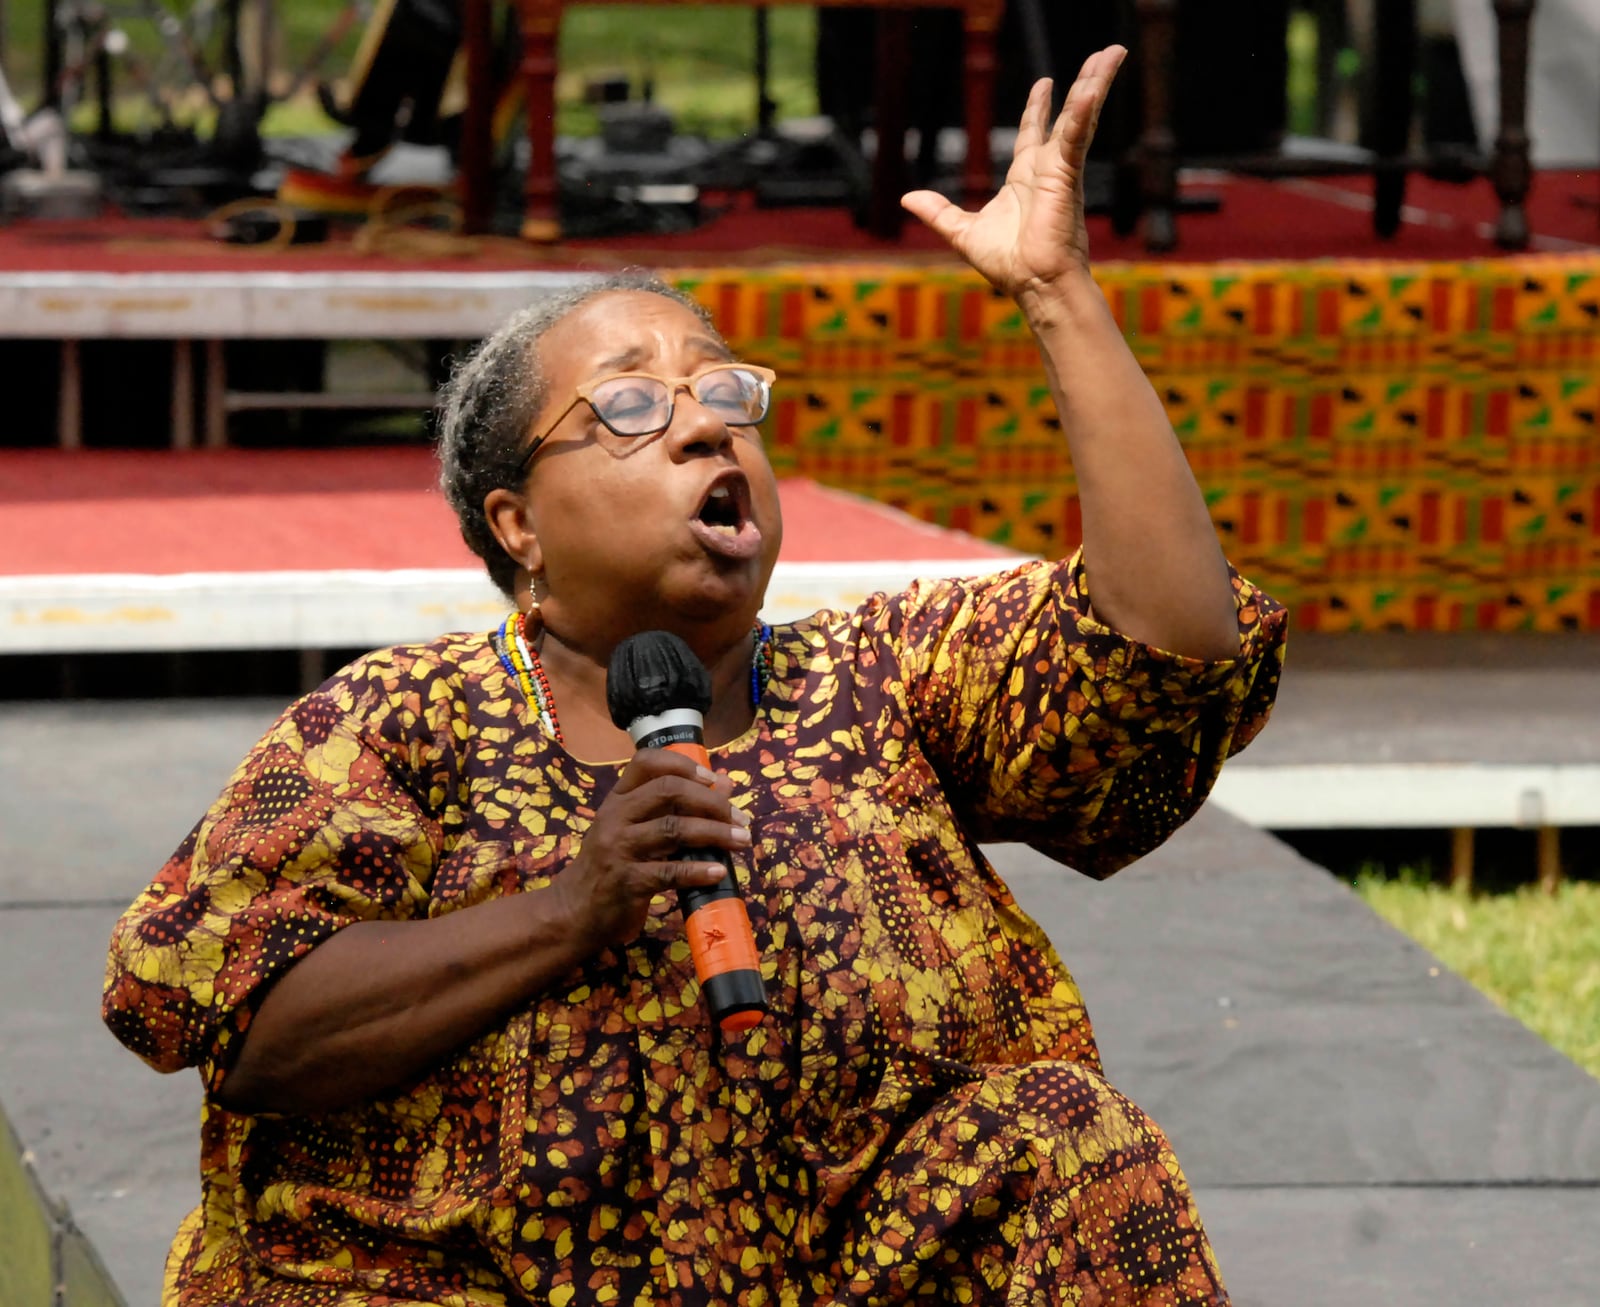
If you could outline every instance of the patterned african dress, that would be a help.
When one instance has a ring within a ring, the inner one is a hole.
[[[715,1031],[699,998],[680,915],[670,895],[657,900],[643,934],[624,950],[605,951],[420,1078],[361,1106],[324,1115],[239,1115],[213,1100],[260,994],[299,957],[354,921],[426,918],[549,884],[570,862],[622,765],[578,762],[543,731],[485,635],[457,635],[365,656],[286,710],[114,932],[103,1010],[116,1036],[161,1071],[197,1065],[209,1092],[202,1119],[202,1203],[182,1225],[168,1261],[165,1302],[190,1307],[579,1304],[1222,1304],[1228,1301],[1178,1163],[1154,1123],[1105,1081],[1078,990],[1050,944],[981,855],[980,841],[1024,841],[1085,874],[1103,877],[1162,842],[1202,803],[1223,761],[1261,728],[1276,690],[1284,611],[1235,576],[1241,656],[1208,665],[1130,642],[1089,616],[1085,575],[1075,562],[1028,564],[984,581],[928,583],[774,630],[771,675],[749,731],[714,754],[753,821],[754,846],[736,859],[772,1006],[764,1022],[738,1037]]]

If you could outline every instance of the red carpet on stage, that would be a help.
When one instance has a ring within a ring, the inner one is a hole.
[[[606,267],[632,263],[677,267],[816,260],[938,257],[945,249],[942,241],[909,216],[899,241],[877,241],[854,226],[846,210],[835,208],[759,209],[739,198],[725,214],[691,232],[666,237],[630,236],[538,246],[501,238],[466,244],[453,254],[405,252],[394,246],[385,254],[362,253],[344,228],[327,244],[294,246],[278,251],[225,245],[209,238],[198,220],[109,217],[91,222],[17,222],[0,227],[0,270],[48,272],[222,272],[261,269],[289,271],[358,271],[398,265],[413,269]],[[1186,183],[1186,190],[1219,197],[1218,212],[1184,214],[1179,219],[1180,247],[1165,258],[1181,260],[1350,258],[1455,259],[1498,254],[1487,232],[1499,208],[1488,181],[1480,179],[1459,186],[1413,177],[1408,184],[1406,218],[1396,238],[1383,242],[1372,234],[1369,178],[1271,181],[1222,177]],[[1592,170],[1539,172],[1527,204],[1535,252],[1600,247],[1600,173]],[[1105,218],[1090,219],[1092,249],[1099,260],[1151,259],[1138,235],[1118,238]]]
[[[429,450],[414,446],[356,450],[159,452],[153,451],[0,451],[0,575],[171,574],[202,572],[441,569],[479,566],[460,539],[454,516],[433,484],[437,467]],[[872,560],[1006,560],[1012,551],[921,522],[866,499],[803,480],[786,480],[779,484],[785,523],[784,562],[827,563]],[[616,506],[596,505],[596,513],[614,513]]]

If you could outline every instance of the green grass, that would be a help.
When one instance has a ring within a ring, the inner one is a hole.
[[[637,89],[651,80],[657,101],[677,115],[681,130],[723,138],[749,130],[756,123],[753,10],[744,7],[695,5],[577,6],[565,15],[560,42],[558,130],[564,134],[592,134],[598,129],[594,112],[581,102],[585,80],[605,72],[626,75]],[[811,115],[817,111],[813,80],[816,16],[810,7],[784,5],[770,10],[770,90],[780,118]],[[41,0],[5,0],[7,75],[26,107],[33,107],[40,93]],[[342,0],[284,0],[278,6],[280,69],[297,68],[323,37],[342,8]],[[263,127],[268,134],[291,135],[335,130],[310,96],[271,108]],[[131,75],[118,71],[117,126],[130,130],[154,125],[156,117]],[[149,22],[137,16],[133,0],[119,0],[117,10],[135,56],[148,65],[158,57],[161,44]],[[321,65],[321,76],[337,84],[348,68],[361,33],[358,26]],[[173,114],[177,121],[207,133],[210,123],[203,96],[194,96]],[[82,130],[92,125],[92,113],[86,112],[73,123]]]
[[[1429,882],[1415,872],[1392,878],[1369,872],[1357,877],[1354,888],[1378,914],[1435,954],[1442,962],[1593,1075],[1600,1077],[1600,882],[1567,882],[1553,896],[1529,885],[1510,893],[1470,897]]]

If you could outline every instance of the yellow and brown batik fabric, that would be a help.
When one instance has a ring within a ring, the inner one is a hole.
[[[1600,630],[1600,255],[1441,263],[1348,262],[1102,265],[1095,275],[1182,439],[1230,556],[1289,606],[1303,629]],[[737,351],[782,373],[767,449],[780,475],[801,475],[872,496],[919,516],[1045,556],[1059,556],[1081,537],[1074,482],[1035,348],[1015,304],[967,270],[838,265],[681,273],[675,279],[709,308]]]
[[[775,630],[772,673],[752,727],[714,755],[753,819],[754,848],[737,860],[772,1004],[764,1023],[738,1038],[716,1033],[701,1006],[679,912],[664,897],[633,945],[603,954],[417,1082],[353,1110],[317,1117],[234,1116],[208,1098],[202,1126],[203,1203],[182,1227],[169,1261],[167,1302],[185,1307],[384,1304],[621,1304],[1068,1303],[1160,1307],[1227,1302],[1181,1171],[1159,1129],[1104,1080],[1083,1003],[1069,973],[977,849],[978,839],[1024,839],[1089,874],[1105,876],[1162,841],[1203,801],[1221,764],[1264,724],[1277,683],[1285,614],[1236,578],[1242,655],[1232,663],[1196,663],[1132,643],[1092,621],[1079,568],[1032,563],[986,582],[939,582]],[[549,884],[572,859],[621,766],[578,762],[552,741],[516,693],[485,634],[371,654],[287,710],[114,933],[104,1012],[117,1037],[161,1070],[197,1065],[214,1092],[262,989],[316,944],[354,921],[428,917]]]

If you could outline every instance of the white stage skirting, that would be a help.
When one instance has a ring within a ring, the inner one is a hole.
[[[271,338],[326,339],[477,339],[490,333],[512,313],[548,294],[596,279],[595,272],[503,271],[455,271],[355,272],[267,272],[185,273],[9,272],[0,278],[0,336],[76,340],[115,338],[194,340]]]
[[[478,568],[392,571],[346,570],[262,572],[203,572],[171,575],[87,574],[0,577],[0,654],[30,654],[280,648],[285,649],[369,648],[427,639],[447,630],[488,629],[506,613],[507,603]],[[763,613],[769,621],[792,620],[825,608],[853,607],[875,592],[901,590],[915,578],[988,575],[1021,560],[987,558],[777,564]]]
[[[1531,765],[1476,763],[1380,763],[1251,765],[1249,751],[1223,769],[1210,800],[1231,814],[1260,827],[1274,830],[1399,828],[1422,829],[1506,827],[1532,829],[1544,827],[1600,825],[1600,765],[1580,764]]]
[[[318,649],[368,648],[429,638],[445,630],[487,629],[506,612],[506,602],[477,569],[407,570],[33,576],[0,578],[0,654],[51,654],[267,648]],[[1254,764],[1248,751],[1224,770],[1210,801],[1235,816],[1266,829],[1541,827],[1600,825],[1600,765],[1503,765],[1487,763]],[[990,559],[778,564],[764,614],[770,621],[790,620],[823,608],[853,607],[874,592],[899,589],[918,577],[985,575],[1009,564]]]

